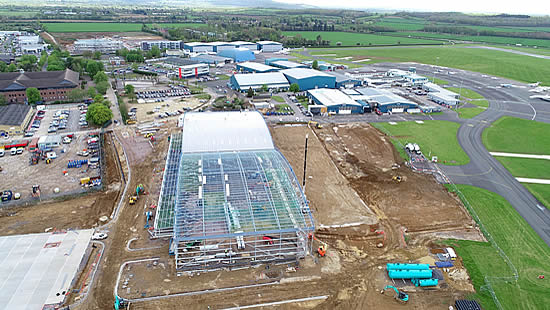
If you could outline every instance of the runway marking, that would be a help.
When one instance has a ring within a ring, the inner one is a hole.
[[[494,156],[509,157],[523,158],[538,159],[543,159],[550,160],[550,155],[544,155],[528,154],[514,153],[494,152],[489,152],[490,154]]]
[[[550,179],[540,179],[528,178],[524,178],[516,177],[516,180],[521,183],[525,183],[540,184],[546,184],[550,185]]]

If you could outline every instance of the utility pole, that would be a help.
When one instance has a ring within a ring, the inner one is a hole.
[[[305,140],[305,144],[304,161],[303,179],[303,189],[305,195],[306,180],[306,176],[307,160],[308,140],[308,134],[306,134]]]
[[[436,57],[436,67],[433,73],[432,83],[435,83],[435,73],[437,69],[438,71],[437,66],[438,68],[438,63],[439,57]]]

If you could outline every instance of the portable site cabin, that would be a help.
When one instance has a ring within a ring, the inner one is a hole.
[[[61,136],[59,135],[49,135],[45,136],[41,136],[38,141],[38,148],[41,149],[45,149],[59,147],[61,144]]]
[[[450,260],[456,260],[457,258],[457,256],[453,248],[449,247],[447,248],[446,249],[447,253],[448,253],[450,258],[452,259]]]

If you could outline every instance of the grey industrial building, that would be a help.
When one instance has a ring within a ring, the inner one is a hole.
[[[255,62],[243,62],[236,65],[237,72],[238,71],[254,73],[258,73],[275,72],[281,70],[278,68],[274,67]]]
[[[386,89],[374,88],[361,88],[356,90],[360,95],[351,97],[357,100],[364,100],[369,103],[372,107],[377,109],[383,113],[393,113],[412,112],[408,110],[412,110],[415,112],[419,111],[419,106],[415,103],[396,94]]]
[[[450,106],[455,106],[460,103],[460,98],[459,94],[455,93],[444,88],[434,83],[429,82],[424,84],[423,85],[423,89],[428,91],[428,98],[435,102],[439,104]]]
[[[331,89],[323,88],[321,89],[312,89],[307,92],[309,98],[312,105],[307,106],[309,111],[315,114],[325,111],[322,107],[326,107],[326,111],[326,113],[343,114],[360,114],[364,113],[364,104],[353,99],[343,92],[337,89]]]
[[[167,49],[172,50],[183,49],[184,45],[183,41],[158,40],[153,40],[149,41],[142,41],[140,44],[141,49],[145,51],[146,51],[150,50],[153,46],[157,46],[160,49]]]
[[[335,88],[336,84],[336,77],[320,71],[311,69],[301,68],[296,68],[292,69],[288,69],[280,71],[287,77],[290,84],[297,83],[301,91],[303,91],[318,88]]]
[[[280,72],[271,72],[267,73],[262,73],[240,74],[234,74],[230,79],[228,85],[233,89],[243,92],[247,91],[250,88],[255,89],[259,89],[266,85],[269,89],[282,91],[284,90],[288,90],[290,85],[286,77]]]

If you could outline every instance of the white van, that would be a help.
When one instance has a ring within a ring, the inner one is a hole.
[[[0,149],[0,157],[2,157],[6,154],[5,153],[4,149]]]
[[[17,154],[17,152],[16,148],[11,148],[10,151],[10,155],[12,155],[12,156]]]

